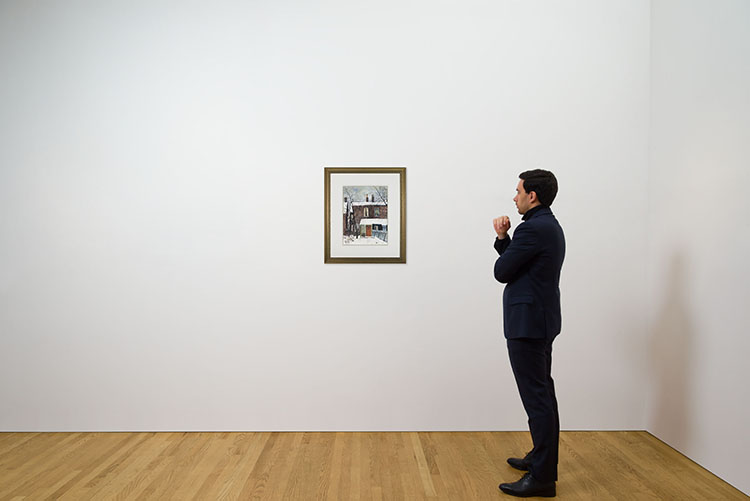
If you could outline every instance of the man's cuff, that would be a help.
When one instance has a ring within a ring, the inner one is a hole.
[[[503,240],[498,237],[497,236],[494,242],[494,247],[498,253],[502,253],[507,247],[508,246],[510,241],[510,238],[507,234],[506,236]]]

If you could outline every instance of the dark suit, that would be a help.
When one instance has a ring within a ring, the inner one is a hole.
[[[565,253],[565,241],[563,231],[549,207],[538,206],[526,212],[523,223],[516,228],[512,238],[495,239],[494,247],[500,255],[495,264],[494,275],[499,282],[507,284],[503,296],[504,333],[507,340],[511,364],[523,404],[527,414],[534,447],[529,456],[531,473],[538,481],[547,482],[557,480],[557,470],[559,439],[559,418],[551,370],[552,342],[561,331],[561,317],[559,283],[560,273]]]

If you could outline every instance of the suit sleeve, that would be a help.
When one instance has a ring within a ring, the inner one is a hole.
[[[496,238],[494,242],[494,247],[496,251],[497,251],[499,255],[502,255],[506,248],[507,248],[511,241],[511,237],[510,236],[506,236],[506,238],[501,240],[502,239]]]
[[[533,228],[529,225],[524,223],[518,226],[514,233],[512,241],[509,236],[502,240],[496,240],[495,244],[495,248],[500,255],[495,263],[494,270],[494,275],[497,281],[503,283],[507,283],[513,280],[526,263],[532,259],[536,254],[538,250],[537,243],[537,238]]]

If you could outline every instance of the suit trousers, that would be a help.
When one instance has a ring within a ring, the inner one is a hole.
[[[553,380],[551,376],[552,352],[553,339],[539,339],[521,338],[507,340],[509,356],[512,368],[523,404],[528,417],[528,423],[534,447],[527,457],[530,461],[530,471],[533,477],[542,482],[557,481],[557,473],[560,427],[558,409]]]

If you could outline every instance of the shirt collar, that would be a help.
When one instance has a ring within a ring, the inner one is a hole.
[[[523,215],[522,220],[525,221],[532,217],[535,214],[545,207],[541,205],[540,205],[530,209]]]

